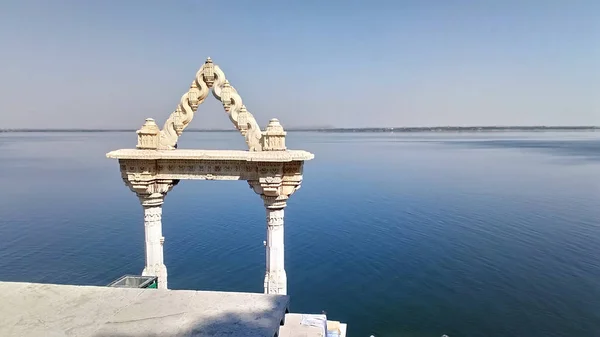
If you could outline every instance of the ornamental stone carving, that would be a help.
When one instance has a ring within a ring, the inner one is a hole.
[[[147,222],[151,222],[160,221],[162,217],[162,211],[160,207],[152,207],[147,211],[145,212],[144,216],[144,220],[147,224]]]
[[[148,118],[145,123],[140,130],[137,131],[138,139],[138,143],[136,147],[138,149],[157,149],[159,145],[159,141],[160,137],[159,138],[160,131],[158,126],[152,118]]]
[[[167,288],[167,268],[164,262],[163,247],[166,239],[162,236],[162,208],[166,195],[182,180],[245,180],[254,191],[262,197],[266,213],[266,263],[264,283],[264,293],[287,294],[287,278],[284,266],[284,211],[288,198],[301,187],[304,161],[313,159],[314,155],[305,151],[287,149],[285,141],[286,133],[277,119],[271,119],[263,133],[253,116],[244,105],[236,89],[229,83],[221,69],[208,58],[197,73],[188,90],[181,98],[176,108],[168,118],[161,131],[153,119],[149,118],[137,132],[138,141],[135,149],[123,149],[110,152],[106,157],[118,159],[122,178],[125,183],[138,196],[144,211],[144,217],[146,262],[142,274],[158,276],[159,288]],[[186,150],[177,148],[177,141],[191,121],[200,104],[207,98],[210,91],[221,103],[230,120],[246,141],[249,151],[220,150]]]
[[[123,179],[126,184],[138,197],[143,207],[158,206],[164,204],[164,199],[167,194],[180,180],[164,179],[136,180]]]
[[[262,140],[262,149],[265,151],[281,151],[286,150],[285,139],[286,133],[281,125],[277,119],[271,119],[263,135]]]
[[[270,163],[259,163],[258,170],[257,179],[249,179],[248,182],[250,186],[255,192],[261,196],[266,207],[271,209],[284,208],[287,203],[287,199],[300,188],[302,181],[302,177],[303,161],[276,164]]]
[[[214,64],[209,57],[196,74],[195,80],[193,80],[187,93],[182,96],[178,105],[173,113],[168,118],[160,132],[160,138],[159,149],[173,149],[177,148],[177,142],[178,138],[191,121],[200,104],[206,99],[211,88],[214,97],[221,101],[225,111],[233,124],[240,132],[245,139],[250,151],[261,151],[262,147],[261,143],[262,133],[260,128],[254,117],[246,108],[243,104],[242,99],[235,88],[229,83],[220,67]]]

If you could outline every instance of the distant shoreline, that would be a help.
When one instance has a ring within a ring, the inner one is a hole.
[[[335,133],[389,133],[393,132],[404,133],[429,132],[504,132],[527,131],[600,131],[600,126],[508,126],[504,127],[496,126],[484,126],[478,127],[382,127],[360,128],[289,128],[285,131],[298,132],[312,132]],[[0,133],[80,133],[117,132],[134,132],[137,130],[129,129],[0,129]],[[187,129],[186,132],[238,132],[236,129]]]

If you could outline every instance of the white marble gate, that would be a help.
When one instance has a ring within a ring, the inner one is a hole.
[[[287,294],[287,280],[284,263],[284,209],[290,196],[301,186],[304,161],[314,159],[314,154],[300,150],[287,150],[285,143],[286,133],[277,119],[271,119],[265,130],[261,130],[252,114],[248,112],[236,90],[229,84],[220,68],[209,57],[198,72],[187,93],[183,95],[176,109],[169,117],[161,130],[153,119],[148,119],[138,132],[138,143],[135,149],[123,149],[110,152],[106,157],[118,159],[122,177],[127,186],[138,196],[144,210],[145,241],[146,261],[143,275],[158,276],[159,288],[167,289],[167,268],[164,262],[163,246],[165,242],[162,232],[162,207],[165,197],[180,180],[190,179],[203,180],[246,180],[251,188],[262,198],[266,212],[267,237],[266,242],[266,269],[264,281],[264,292],[271,294]],[[245,151],[229,150],[215,150],[177,149],[177,141],[191,121],[198,107],[211,92],[220,101],[233,124],[246,140],[249,150]]]

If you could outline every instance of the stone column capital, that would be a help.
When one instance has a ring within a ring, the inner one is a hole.
[[[126,178],[124,180],[126,185],[135,193],[144,207],[155,207],[160,206],[164,203],[164,199],[168,192],[170,192],[179,181],[179,180],[152,179],[148,180],[130,180]]]
[[[266,209],[273,210],[284,209],[287,205],[287,201],[289,197],[290,196],[276,196],[278,197],[267,196],[261,193],[261,197],[264,203]]]
[[[299,189],[301,185],[300,182],[293,184],[284,183],[281,179],[274,179],[269,182],[254,181],[252,180],[248,181],[249,186],[261,197],[266,208],[271,209],[282,209],[286,207],[288,199],[295,191]]]
[[[252,180],[248,180],[249,186],[253,189],[255,193],[259,194],[263,200],[266,208],[271,209],[280,209],[285,208],[288,198],[300,188],[302,181],[302,175],[303,161],[293,161],[282,163],[272,163],[268,162],[262,163],[258,163],[258,176]]]

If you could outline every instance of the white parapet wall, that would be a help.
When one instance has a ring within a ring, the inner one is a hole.
[[[278,332],[288,307],[289,297],[284,295],[273,295],[250,293],[124,288],[5,282],[0,282],[0,337],[76,336],[82,337],[137,336],[181,336],[200,337],[239,336],[274,337]]]

